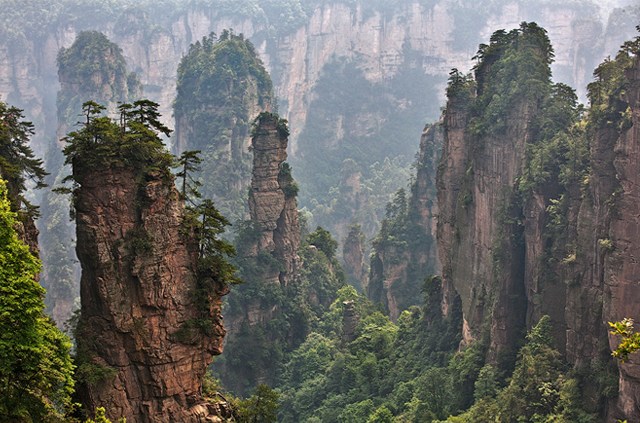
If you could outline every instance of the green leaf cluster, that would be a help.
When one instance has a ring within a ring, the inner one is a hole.
[[[37,208],[25,198],[25,192],[27,188],[27,183],[32,182],[36,188],[45,187],[44,178],[47,174],[44,169],[42,160],[36,158],[29,144],[30,137],[34,134],[34,128],[32,123],[24,120],[23,111],[0,101],[0,178],[4,179],[7,185],[12,212],[25,211],[32,216],[37,215]]]
[[[15,230],[17,220],[8,200],[6,183],[0,180],[0,325],[3,329],[0,333],[0,421],[35,421],[50,422],[61,421],[71,405],[71,396],[74,384],[72,378],[74,368],[69,355],[71,344],[68,338],[60,332],[50,318],[44,315],[43,289],[36,280],[40,267],[40,262],[19,239]]]
[[[83,113],[86,120],[81,128],[68,134],[64,139],[67,144],[63,151],[66,157],[66,163],[74,165],[74,173],[70,178],[79,183],[79,174],[97,169],[103,169],[115,167],[129,167],[142,170],[141,175],[157,172],[166,177],[170,177],[169,169],[174,162],[173,157],[166,149],[160,137],[161,134],[168,136],[170,130],[159,121],[158,104],[148,100],[139,100],[131,104],[126,103],[119,106],[120,116],[119,123],[102,114],[106,108],[92,101],[83,103]]]

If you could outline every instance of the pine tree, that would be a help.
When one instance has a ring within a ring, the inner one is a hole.
[[[0,177],[6,181],[12,211],[24,209],[32,213],[36,212],[37,208],[27,201],[23,194],[26,189],[27,180],[34,181],[36,189],[44,187],[44,178],[47,174],[44,170],[42,160],[36,158],[28,142],[34,131],[32,123],[23,120],[22,110],[0,102]]]

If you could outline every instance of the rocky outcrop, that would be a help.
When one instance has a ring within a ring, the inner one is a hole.
[[[92,411],[99,406],[105,407],[108,416],[114,421],[121,416],[135,422],[189,422],[222,421],[215,415],[215,406],[206,403],[201,396],[202,379],[214,356],[221,353],[225,331],[222,322],[220,297],[228,292],[226,286],[217,285],[209,295],[209,310],[201,310],[195,294],[197,285],[198,242],[193,232],[185,231],[185,209],[171,177],[158,173],[144,174],[142,170],[118,166],[102,169],[91,169],[74,162],[74,176],[79,185],[75,204],[78,242],[77,253],[82,267],[81,296],[82,306],[77,338],[80,370],[86,376],[80,390],[86,406]],[[206,336],[185,332],[186,324],[206,320]]]
[[[640,154],[640,53],[636,50],[631,66],[625,70],[626,90],[620,99],[619,109],[625,110],[626,122],[615,132],[610,129],[600,129],[592,146],[592,159],[595,165],[602,163],[607,166],[595,166],[592,172],[594,179],[592,188],[593,202],[585,204],[584,209],[593,210],[593,221],[595,227],[609,225],[606,231],[590,231],[591,225],[581,228],[579,236],[590,241],[587,248],[596,253],[596,260],[585,263],[586,274],[592,276],[584,281],[599,289],[589,289],[587,295],[593,299],[595,293],[601,290],[603,297],[601,325],[627,317],[640,321],[640,266],[637,261],[640,256],[640,244],[637,235],[640,231],[640,222],[636,212],[640,207],[640,170],[638,166]],[[611,413],[613,417],[633,421],[640,419],[640,359],[635,355],[627,362],[618,362],[619,372],[619,395],[616,402],[616,410]],[[574,341],[583,327],[571,328]],[[609,339],[609,348],[617,347],[617,339]]]
[[[291,174],[290,167],[285,162],[287,155],[288,130],[285,121],[273,114],[266,112],[259,115],[256,121],[255,133],[252,139],[252,150],[254,155],[251,185],[249,193],[249,207],[251,218],[258,233],[255,251],[256,255],[262,252],[270,254],[280,262],[283,267],[270,275],[265,275],[265,279],[280,283],[286,286],[295,276],[298,265],[298,250],[300,243],[300,233],[296,200],[297,188]]]
[[[343,267],[349,284],[350,284],[360,291],[366,286],[366,280],[367,274],[365,260],[365,237],[361,229],[360,225],[352,225],[343,243]]]
[[[61,328],[76,309],[79,295],[80,269],[74,249],[74,224],[68,220],[69,199],[52,191],[68,173],[68,168],[63,166],[62,148],[66,134],[77,128],[78,121],[82,120],[82,103],[91,100],[104,104],[110,112],[115,112],[118,103],[133,101],[140,93],[140,87],[136,77],[128,72],[126,63],[119,46],[109,41],[104,34],[93,31],[79,32],[72,46],[60,51],[58,57],[58,78],[61,86],[57,98],[57,124],[56,136],[49,140],[45,166],[49,173],[48,182],[50,188],[44,192],[42,202],[47,206],[42,207],[42,216],[38,223],[41,229],[40,241],[43,262],[42,283],[47,290],[46,304],[48,312]]]
[[[391,318],[395,321],[402,311],[412,305],[421,304],[421,291],[426,278],[439,272],[435,239],[437,207],[435,200],[436,195],[435,172],[443,140],[443,126],[439,124],[426,126],[421,137],[420,148],[416,162],[416,177],[411,187],[411,192],[408,201],[398,195],[388,207],[387,216],[383,222],[380,233],[374,242],[369,279],[367,285],[367,294],[372,301],[383,304],[388,311]]]
[[[640,317],[637,257],[640,253],[635,234],[640,226],[635,212],[640,205],[637,157],[640,153],[640,60],[637,55],[638,40],[627,43],[615,59],[604,63],[595,71],[596,81],[589,86],[591,109],[582,122],[576,125],[575,101],[563,86],[554,85],[547,100],[526,94],[509,99],[509,107],[486,121],[486,112],[501,106],[494,101],[501,95],[495,69],[505,70],[500,44],[515,33],[495,33],[491,45],[482,51],[474,80],[453,73],[448,90],[449,99],[444,117],[445,141],[438,176],[438,241],[445,292],[460,295],[464,320],[463,335],[465,342],[487,342],[489,362],[501,362],[514,351],[514,341],[545,315],[550,317],[556,346],[575,369],[605,378],[613,363],[610,352],[618,343],[608,332],[608,322]],[[626,363],[619,362],[619,395],[607,404],[606,389],[601,382],[584,384],[582,396],[585,409],[600,413],[606,421],[637,420],[640,416],[640,364],[634,356]],[[516,61],[519,48],[531,48],[535,27],[523,26],[521,35],[530,42],[510,44],[518,48],[505,47]],[[548,117],[568,120],[553,133],[549,133]],[[562,112],[553,112],[553,105],[565,103]],[[543,88],[546,78],[542,72],[539,86]],[[486,122],[495,129],[486,130]]]

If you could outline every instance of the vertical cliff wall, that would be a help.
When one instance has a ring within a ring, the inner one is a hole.
[[[186,150],[200,150],[203,161],[200,174],[193,176],[201,181],[201,194],[216,201],[216,206],[230,221],[245,220],[248,216],[246,195],[251,179],[250,131],[253,120],[263,111],[270,111],[274,102],[272,84],[270,78],[250,41],[225,29],[217,41],[214,35],[207,37],[191,46],[189,52],[181,61],[178,72],[177,96],[174,104],[176,127],[173,150],[177,155]]]
[[[607,336],[608,322],[638,316],[637,300],[640,293],[635,268],[637,219],[636,166],[640,85],[639,38],[626,43],[615,58],[604,62],[595,70],[595,81],[587,87],[591,106],[583,116],[572,90],[562,84],[551,85],[545,68],[551,49],[538,28],[524,25],[519,33],[498,31],[491,38],[491,45],[481,46],[474,78],[453,72],[450,81],[445,119],[445,140],[438,176],[438,242],[445,286],[461,297],[464,321],[463,334],[466,341],[485,343],[489,350],[487,361],[508,363],[516,341],[544,315],[550,316],[555,344],[578,374],[595,375],[581,388],[584,407],[609,419],[638,419],[638,365],[634,357],[628,363],[614,363],[610,353],[617,341]],[[609,403],[606,392],[614,388],[603,383],[614,364],[618,366],[619,394]],[[515,90],[503,91],[515,80],[520,93]]]
[[[77,239],[77,253],[82,267],[81,290],[81,316],[77,328],[79,390],[84,403],[90,412],[99,406],[106,408],[108,417],[114,421],[121,416],[135,422],[200,422],[217,413],[215,406],[204,401],[201,391],[202,379],[214,356],[221,353],[225,331],[222,322],[220,297],[227,292],[226,281],[207,278],[208,272],[202,268],[199,239],[205,235],[194,232],[199,222],[191,223],[168,168],[172,157],[163,150],[161,140],[149,132],[135,133],[148,121],[131,118],[134,126],[121,127],[105,118],[95,118],[75,137],[65,152],[73,167],[73,179],[76,184],[74,199]],[[137,142],[128,144],[118,137],[136,136]]]
[[[591,147],[592,168],[589,191],[581,206],[580,213],[584,220],[579,223],[578,238],[585,241],[584,248],[578,254],[578,262],[582,264],[585,277],[581,281],[583,286],[589,287],[586,292],[572,292],[574,298],[592,300],[595,310],[602,310],[599,326],[606,326],[606,322],[620,320],[625,317],[640,319],[640,282],[637,277],[640,271],[637,260],[640,250],[637,234],[640,230],[640,224],[636,211],[640,206],[640,192],[638,188],[638,156],[640,152],[640,37],[633,42],[627,42],[616,58],[617,75],[605,72],[606,63],[600,66],[596,72],[598,78],[594,84],[602,84],[591,89],[592,101],[604,83],[613,88],[605,102],[599,102],[600,106],[606,105],[605,115],[593,120],[595,129]],[[609,417],[632,420],[640,419],[640,360],[633,356],[627,363],[618,362],[619,374],[619,395]],[[571,340],[578,343],[580,334],[584,332],[584,322],[573,321],[570,326]],[[617,346],[617,340],[609,338],[608,346],[612,349]],[[593,349],[600,346],[592,339]],[[597,293],[602,294],[600,306]],[[599,317],[597,313],[589,313],[590,316]],[[579,305],[576,300],[572,305]]]
[[[373,251],[370,262],[370,272],[366,289],[368,297],[373,301],[384,305],[392,320],[396,320],[402,311],[413,305],[420,304],[422,286],[426,278],[439,272],[436,242],[435,243],[437,206],[435,201],[436,195],[436,186],[434,176],[443,142],[443,128],[441,124],[425,126],[420,142],[420,148],[415,162],[416,175],[411,187],[409,198],[405,198],[404,190],[398,193],[392,202],[388,204],[386,217],[382,222],[382,228],[373,243]]]
[[[68,217],[69,203],[67,198],[52,191],[55,187],[59,186],[70,171],[63,163],[64,159],[61,151],[66,134],[77,127],[78,122],[82,120],[82,105],[85,101],[92,100],[106,105],[111,111],[115,111],[118,102],[126,102],[140,94],[140,87],[135,75],[129,73],[121,49],[103,34],[93,31],[79,32],[71,47],[61,50],[58,55],[58,76],[60,84],[57,100],[57,126],[56,135],[48,140],[45,167],[50,174],[47,181],[51,187],[44,192],[42,200],[42,217],[38,223],[41,234],[39,240],[42,250],[43,269],[42,276],[42,284],[47,290],[46,302],[48,311],[60,327],[70,318],[76,306],[79,295],[80,269],[74,250],[74,226]]]
[[[464,333],[466,342],[488,336],[492,360],[512,356],[516,341],[523,333],[526,319],[525,268],[525,252],[519,181],[525,171],[528,148],[540,138],[537,126],[537,117],[551,86],[549,65],[552,52],[546,32],[535,25],[523,25],[519,31],[498,31],[491,38],[491,44],[482,46],[478,54],[481,59],[475,70],[475,81],[454,72],[451,77],[448,92],[449,99],[444,117],[445,143],[438,172],[438,236],[444,283],[452,285],[461,297],[465,329]]]

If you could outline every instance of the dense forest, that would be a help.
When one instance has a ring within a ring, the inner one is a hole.
[[[640,419],[636,319],[640,318],[638,218],[640,176],[640,6],[622,0],[598,5],[592,2],[423,0],[303,0],[25,1],[0,0],[0,223],[0,421],[23,422],[441,422],[632,422]]]

